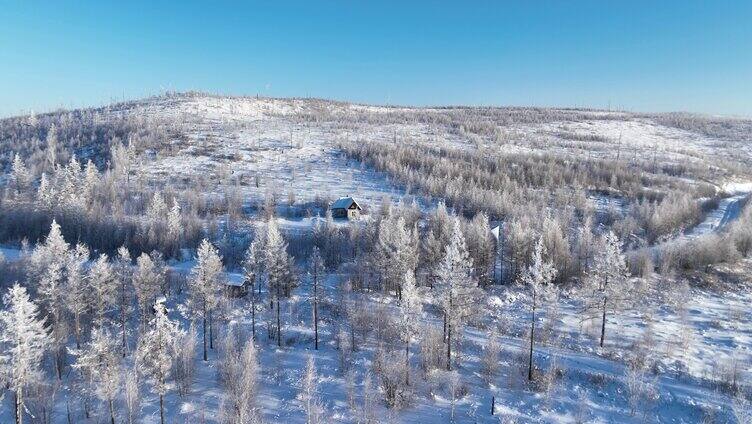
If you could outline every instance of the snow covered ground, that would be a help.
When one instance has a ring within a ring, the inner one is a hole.
[[[752,263],[746,261],[734,289],[691,288],[681,305],[658,304],[609,317],[607,347],[597,348],[598,321],[581,321],[578,302],[564,295],[556,324],[564,338],[542,344],[536,352],[536,363],[544,370],[554,364],[562,370],[553,389],[548,393],[523,385],[528,311],[526,294],[512,287],[493,287],[485,305],[489,317],[468,327],[463,334],[460,368],[464,395],[453,402],[442,372],[425,379],[416,370],[413,401],[401,410],[388,410],[379,399],[376,406],[379,421],[413,423],[444,422],[493,422],[548,423],[732,422],[732,397],[717,384],[733,366],[744,380],[752,380]],[[324,119],[317,121],[316,116],[348,116],[353,113],[385,115],[395,112],[413,113],[413,108],[390,108],[301,99],[233,98],[197,95],[152,99],[138,104],[135,113],[171,116],[181,122],[186,138],[170,140],[152,156],[143,156],[138,175],[149,183],[172,188],[188,187],[187,180],[205,180],[210,193],[237,187],[246,201],[261,201],[269,191],[284,197],[291,193],[298,204],[352,195],[375,207],[385,195],[397,200],[413,193],[383,175],[341,156],[335,147],[338,138],[367,141],[444,143],[461,148],[472,148],[473,141],[455,131],[416,120],[396,124]],[[347,375],[342,368],[335,340],[338,318],[330,313],[344,276],[333,272],[326,280],[321,349],[313,351],[309,286],[304,282],[283,310],[285,346],[281,348],[267,338],[265,325],[257,324],[261,369],[260,402],[266,422],[305,423],[302,403],[296,396],[308,356],[314,357],[321,377],[320,391],[329,423],[365,422],[359,413],[365,377],[377,347],[373,342],[362,345],[353,355],[355,408],[349,402]],[[649,119],[611,120],[602,118],[612,112],[589,112],[593,119],[518,125],[503,129],[504,142],[483,141],[508,151],[532,151],[544,146],[572,154],[644,156],[659,146],[661,157],[703,163],[712,155],[727,155],[726,143],[682,130],[657,125]],[[208,363],[196,358],[197,373],[192,392],[183,398],[172,392],[166,402],[169,423],[218,423],[223,391],[218,383],[217,350],[212,350]],[[655,357],[657,398],[640,406],[638,414],[631,414],[624,381],[628,352],[635,341],[650,334]],[[752,192],[751,183],[737,183],[723,187],[729,194],[705,220],[682,237],[693,237],[720,229],[735,218],[744,199]],[[373,312],[373,329],[379,328],[396,307],[395,299],[388,295],[348,293],[345,299]],[[501,371],[490,383],[481,376],[481,359],[489,331],[501,335]],[[247,300],[238,300],[229,315],[229,323],[249,333],[250,321]],[[146,392],[140,422],[159,423],[157,399]],[[280,219],[280,227],[292,231],[308,232],[318,218]],[[186,327],[190,324],[178,314],[178,306],[185,298],[177,293],[167,302],[172,316]],[[441,330],[441,317],[427,309],[421,320],[424,325]],[[171,271],[187,276],[194,261],[170,263]],[[53,423],[65,422],[65,405],[59,392]],[[8,398],[0,406],[0,423],[12,421]],[[596,198],[599,209],[624,206],[610,198]],[[0,248],[6,261],[18,260],[21,252],[12,248]],[[573,135],[591,139],[586,153]],[[236,269],[225,274],[236,285],[242,278]],[[66,385],[58,390],[70,393],[77,388]],[[490,414],[492,396],[496,401],[495,416]],[[90,422],[103,422],[105,415],[96,415]],[[443,109],[424,109],[441,115]]]

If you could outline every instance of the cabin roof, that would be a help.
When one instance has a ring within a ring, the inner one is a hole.
[[[333,202],[330,209],[349,209],[351,205],[355,204],[358,209],[361,209],[360,205],[351,197],[342,197]]]

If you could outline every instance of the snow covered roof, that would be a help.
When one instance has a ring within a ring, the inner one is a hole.
[[[353,198],[348,196],[349,197],[342,197],[333,202],[331,206],[331,209],[348,209],[353,203],[360,209],[359,205]]]

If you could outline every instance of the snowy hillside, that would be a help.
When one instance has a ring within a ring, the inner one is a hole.
[[[275,99],[187,93],[161,96],[103,107],[0,120],[0,289],[5,297],[0,315],[0,423],[13,422],[16,412],[26,422],[75,423],[493,423],[749,423],[752,382],[752,127],[748,121],[677,114],[655,115],[601,110],[449,107],[421,108],[362,105],[315,99]],[[357,219],[333,219],[328,206],[341,196],[352,196],[364,207]]]

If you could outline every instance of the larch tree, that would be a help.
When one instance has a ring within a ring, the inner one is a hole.
[[[45,320],[40,318],[38,307],[30,298],[25,288],[15,284],[4,296],[5,309],[0,312],[0,365],[0,380],[6,382],[8,388],[14,394],[15,402],[15,424],[22,424],[25,407],[25,391],[43,380],[42,363],[45,352],[49,347],[50,341],[49,335],[45,325]]]
[[[113,269],[106,254],[101,254],[91,267],[89,273],[89,284],[92,290],[93,302],[93,306],[95,317],[95,326],[102,327],[105,321],[105,316],[116,303],[118,296],[118,281],[117,274]]]
[[[251,305],[252,335],[253,339],[256,340],[256,310],[257,294],[256,289],[258,284],[260,290],[260,279],[262,275],[263,267],[261,240],[256,239],[252,241],[249,247],[246,251],[242,264],[244,283],[249,289]]]
[[[177,336],[182,332],[179,328],[177,323],[169,319],[164,305],[158,303],[154,305],[155,313],[148,330],[142,335],[137,350],[137,358],[138,368],[142,375],[146,377],[150,384],[152,392],[159,396],[160,419],[162,424],[165,424],[164,409],[164,397],[170,389],[168,382],[173,365],[174,344]]]
[[[319,378],[313,357],[309,356],[305,372],[301,382],[300,398],[303,403],[306,416],[306,424],[318,424],[323,422],[323,406],[318,392]]]
[[[178,249],[183,233],[183,225],[182,221],[181,208],[176,198],[174,200],[167,217],[167,227],[170,240],[174,247]]]
[[[222,260],[217,250],[208,240],[204,239],[198,248],[196,264],[191,271],[191,275],[188,281],[188,296],[187,306],[189,313],[193,318],[202,320],[203,332],[203,360],[207,362],[207,323],[209,332],[209,344],[213,349],[213,340],[212,313],[220,303],[223,287],[223,269]]]
[[[452,234],[450,241],[445,250],[444,258],[438,265],[436,272],[438,294],[440,306],[444,314],[447,351],[447,370],[451,370],[452,344],[452,336],[461,332],[464,322],[477,313],[477,302],[480,292],[472,272],[472,261],[469,256],[458,218],[454,218]]]
[[[100,181],[101,176],[95,164],[90,160],[88,160],[85,167],[84,171],[83,180],[83,197],[86,202],[89,202],[93,200],[95,192]]]
[[[80,348],[82,328],[81,318],[86,312],[90,310],[92,298],[91,288],[85,266],[89,258],[89,249],[84,245],[79,243],[75,248],[71,250],[65,264],[65,274],[67,277],[67,283],[65,293],[66,307],[73,318],[74,332],[76,343],[76,347]]]
[[[42,173],[39,185],[37,189],[36,199],[37,205],[39,205],[42,209],[47,210],[51,208],[54,203],[55,199],[55,193],[54,189],[48,179],[46,173]]]
[[[131,283],[132,273],[131,269],[132,261],[131,256],[128,250],[125,246],[121,246],[118,250],[118,252],[114,267],[118,286],[118,297],[120,321],[122,345],[122,354],[124,358],[127,353],[127,319],[132,307],[132,287]]]
[[[281,299],[289,297],[292,289],[296,283],[292,265],[292,259],[287,252],[287,244],[284,240],[278,229],[275,219],[271,218],[267,224],[266,245],[264,268],[267,274],[268,287],[271,298],[276,310],[276,333],[277,345],[281,348],[281,326],[280,307]]]
[[[377,261],[384,280],[384,286],[386,290],[394,289],[397,296],[401,297],[401,288],[400,283],[406,272],[414,272],[417,265],[417,236],[407,228],[403,217],[398,217],[393,214],[389,214],[380,223],[376,250],[378,257]]]
[[[58,378],[62,380],[62,373],[64,364],[65,352],[64,347],[68,334],[66,314],[67,284],[65,276],[66,262],[70,255],[70,247],[64,239],[59,225],[53,219],[49,233],[43,244],[37,246],[30,258],[30,266],[29,279],[37,282],[37,291],[42,306],[47,313],[51,330],[51,344],[50,349],[53,353],[55,358],[55,367]]]
[[[539,238],[535,245],[529,266],[522,273],[520,279],[521,283],[528,288],[530,295],[530,308],[531,312],[530,331],[530,340],[528,356],[528,380],[532,380],[533,376],[533,358],[535,331],[536,312],[542,297],[546,298],[547,293],[546,291],[551,284],[556,275],[556,270],[553,264],[545,259],[546,252],[543,238]]]
[[[17,195],[24,193],[28,188],[31,181],[31,177],[26,166],[18,153],[16,153],[12,163],[10,179],[10,186],[14,188]]]
[[[615,312],[619,308],[628,300],[630,293],[627,264],[625,257],[621,250],[621,244],[618,237],[610,230],[601,240],[599,248],[596,252],[591,266],[587,273],[582,290],[586,310],[593,312],[598,310],[601,317],[601,323],[600,346],[603,347],[605,340],[607,317],[609,311]]]
[[[325,268],[324,261],[318,248],[314,246],[310,259],[310,268],[309,272],[311,277],[311,284],[312,282],[311,292],[312,308],[314,328],[314,344],[315,350],[318,350],[319,340],[319,333],[318,328],[319,318],[318,307],[320,300],[320,280],[324,278]]]
[[[144,327],[150,312],[160,291],[164,278],[159,268],[154,262],[150,256],[143,252],[137,259],[135,272],[133,273],[132,280],[139,306],[141,327]]]
[[[53,171],[57,164],[57,153],[58,143],[57,130],[55,124],[52,124],[49,128],[47,132],[45,140],[46,144],[45,152],[46,158],[46,165],[48,170]]]
[[[252,340],[247,340],[244,347],[238,352],[236,348],[229,352],[224,352],[231,357],[227,358],[225,366],[229,369],[224,370],[227,377],[225,383],[227,385],[226,398],[224,406],[224,417],[229,424],[252,424],[261,422],[258,405],[256,399],[259,389],[258,384],[259,366],[256,349]]]
[[[91,389],[99,400],[107,404],[111,424],[115,424],[115,412],[114,405],[121,388],[121,359],[117,339],[104,328],[93,328],[91,340],[85,348],[74,352],[77,357],[74,368],[79,369],[87,378]]]
[[[422,313],[422,304],[419,293],[417,289],[414,274],[411,272],[407,272],[402,283],[402,296],[399,308],[399,325],[401,337],[405,343],[405,384],[409,386],[410,364],[410,341],[418,332],[420,328],[420,320]]]

